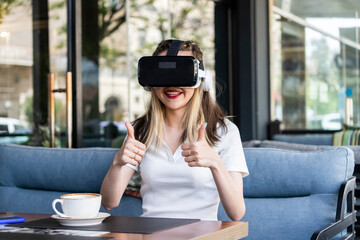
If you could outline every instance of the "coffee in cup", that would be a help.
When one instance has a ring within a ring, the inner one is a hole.
[[[61,217],[85,218],[96,217],[99,213],[100,208],[101,204],[101,198],[102,198],[100,194],[90,193],[76,193],[72,194],[67,194],[60,196],[60,199],[56,199],[52,202],[52,206],[55,212]],[[63,213],[59,212],[56,208],[56,203],[60,203],[62,207]]]

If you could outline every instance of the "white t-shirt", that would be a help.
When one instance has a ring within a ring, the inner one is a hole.
[[[189,167],[181,154],[182,150],[180,146],[173,155],[169,147],[163,142],[160,149],[155,150],[155,143],[152,144],[146,152],[140,164],[140,173],[142,180],[142,184],[140,192],[142,197],[143,217],[189,218],[207,220],[217,220],[217,212],[220,198],[210,169],[205,167]],[[222,129],[217,130],[221,140],[212,149],[219,154],[228,171],[233,171],[242,172],[243,177],[248,176],[248,171],[238,128],[233,123],[226,119],[225,122],[229,131],[223,133]],[[128,164],[126,165],[139,172],[139,166],[133,166]]]

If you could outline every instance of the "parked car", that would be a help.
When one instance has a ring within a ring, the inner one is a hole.
[[[321,123],[322,125],[322,129],[331,130],[340,130],[342,127],[342,123],[341,114],[339,113],[332,113],[324,115]]]
[[[312,129],[334,130],[340,130],[342,127],[342,121],[341,114],[339,113],[330,113],[328,114],[311,116],[311,118],[309,119],[307,127],[311,128]]]
[[[27,127],[24,123],[23,124],[20,120],[12,118],[8,118],[0,117],[0,134],[28,134],[32,133],[31,128]]]
[[[7,144],[11,143],[16,144],[21,144],[28,141],[29,140],[29,136],[28,135],[32,133],[32,128],[28,127],[18,119],[0,117],[0,144]],[[11,136],[11,134],[16,134],[16,136]],[[17,134],[22,134],[25,136],[20,136]]]

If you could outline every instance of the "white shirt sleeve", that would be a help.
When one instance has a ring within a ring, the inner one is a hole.
[[[230,121],[226,119],[225,122],[227,126],[227,132],[220,132],[221,139],[218,145],[218,153],[223,161],[228,171],[232,171],[241,172],[244,178],[249,174],[242,145],[239,131],[236,125]]]

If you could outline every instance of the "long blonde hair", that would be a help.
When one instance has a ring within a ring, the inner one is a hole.
[[[186,112],[182,121],[182,125],[185,129],[180,140],[183,142],[186,140],[193,142],[197,140],[198,136],[198,127],[206,121],[208,124],[205,136],[210,146],[214,146],[219,139],[217,132],[218,124],[223,128],[226,129],[226,125],[224,121],[225,115],[217,103],[213,100],[208,92],[204,92],[201,84],[195,91],[188,104]],[[146,114],[134,121],[135,136],[138,140],[145,144],[147,148],[151,145],[153,141],[156,141],[156,147],[159,148],[162,142],[164,126],[165,106],[157,96],[154,89],[151,89],[151,98],[148,104]],[[186,51],[191,51],[194,56],[200,61],[202,61],[202,52],[196,43],[192,41],[185,41],[179,50]],[[168,49],[172,41],[173,40],[165,40],[160,42],[153,55],[157,55],[162,52]]]

